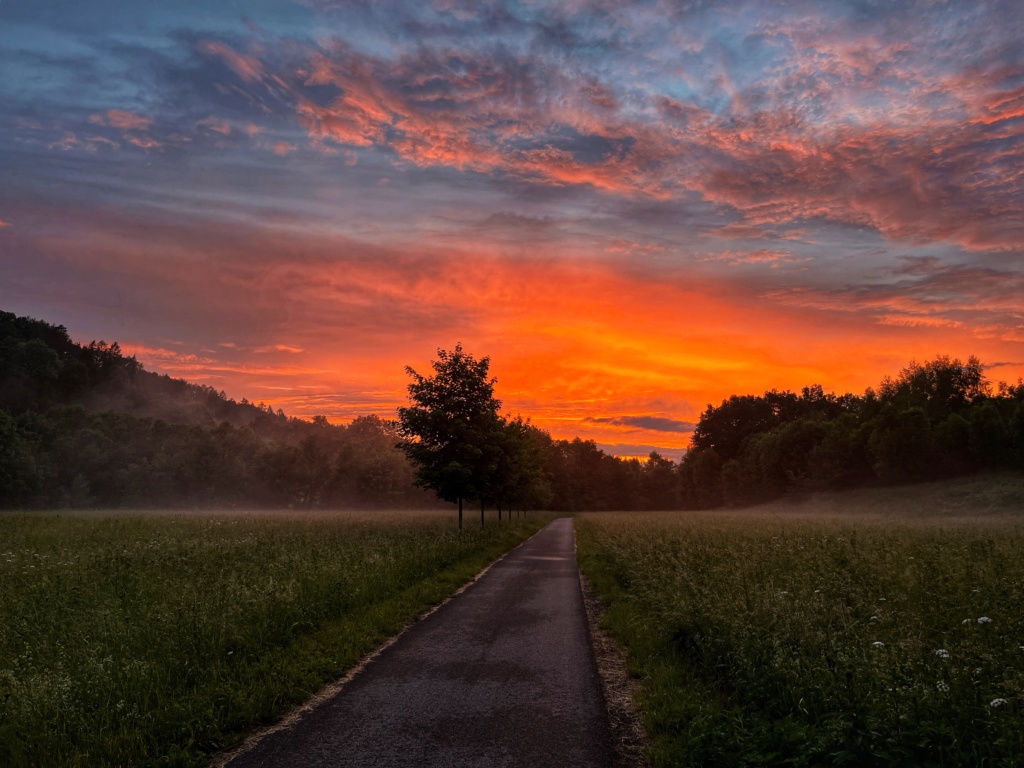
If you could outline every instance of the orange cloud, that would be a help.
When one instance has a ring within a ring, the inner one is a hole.
[[[264,285],[278,281],[304,313],[278,332],[297,341],[303,352],[272,345],[260,350],[270,365],[218,360],[176,369],[204,374],[214,386],[305,416],[323,412],[337,420],[354,417],[362,407],[389,417],[404,400],[404,364],[425,370],[436,347],[463,342],[472,353],[490,355],[507,410],[525,414],[560,438],[580,435],[606,443],[658,445],[677,450],[688,444],[687,432],[658,425],[695,421],[704,405],[732,394],[821,382],[828,388],[861,390],[915,357],[925,359],[943,350],[964,356],[992,347],[958,323],[927,316],[910,316],[902,323],[892,315],[851,308],[836,318],[834,303],[820,306],[758,298],[756,293],[716,279],[677,281],[668,276],[628,274],[611,264],[580,264],[543,260],[515,262],[477,251],[459,256],[315,261],[277,265],[260,280]],[[386,347],[351,342],[361,316],[389,338]],[[238,302],[246,299],[248,280],[217,280],[218,285],[238,285]],[[428,331],[438,316],[449,320]],[[285,362],[281,354],[299,359],[299,364]],[[220,301],[233,301],[221,290]],[[337,393],[351,393],[351,403]]]
[[[207,56],[219,58],[236,74],[246,82],[255,82],[261,80],[265,73],[262,65],[256,58],[240,53],[227,44],[217,41],[203,41],[197,44],[197,49]]]
[[[163,145],[151,137],[145,136],[135,136],[130,134],[125,136],[125,141],[141,149],[154,149],[159,148]]]
[[[110,109],[103,113],[91,114],[89,118],[90,123],[118,128],[124,130],[148,130],[154,122],[152,117],[137,114],[129,111],[116,109]]]
[[[426,234],[411,248],[376,246],[332,233],[320,237],[293,224],[277,229],[259,224],[243,229],[222,221],[194,220],[189,227],[149,220],[144,243],[133,225],[109,213],[90,210],[75,233],[76,249],[67,249],[65,236],[39,240],[35,253],[71,278],[101,285],[117,274],[133,318],[175,317],[179,343],[120,339],[150,368],[204,382],[235,397],[263,401],[297,416],[324,414],[340,422],[370,411],[389,418],[405,399],[405,364],[426,371],[436,349],[461,342],[476,355],[491,355],[505,407],[563,438],[578,435],[609,444],[654,445],[680,451],[688,441],[687,432],[668,427],[696,420],[705,405],[733,394],[821,383],[826,389],[861,391],[914,359],[925,360],[942,353],[991,361],[1024,359],[1024,276],[1009,268],[950,267],[935,259],[907,259],[872,282],[827,289],[810,283],[773,286],[746,269],[721,271],[714,260],[680,264],[639,259],[585,257],[589,246],[531,249],[531,256],[513,255],[484,237],[433,241]],[[1024,373],[1024,366],[1008,366],[999,375],[1011,380]]]
[[[232,124],[228,121],[211,115],[196,122],[196,128],[206,128],[212,131],[220,134],[224,136],[230,136],[232,132]]]
[[[339,93],[329,104],[307,98],[301,86],[292,89],[297,117],[316,147],[385,148],[395,153],[398,162],[512,176],[547,186],[587,186],[625,197],[671,200],[699,194],[704,200],[740,216],[720,229],[719,236],[795,238],[815,218],[876,230],[887,238],[915,243],[945,241],[972,250],[1018,250],[1024,242],[1024,219],[1005,193],[1015,167],[1023,161],[1024,88],[1004,85],[1016,73],[1000,70],[939,75],[907,62],[908,44],[828,30],[821,18],[784,29],[769,24],[766,33],[792,41],[793,58],[765,77],[758,98],[741,92],[723,71],[716,80],[732,100],[721,113],[655,93],[644,106],[622,100],[613,87],[592,77],[583,80],[549,63],[509,55],[419,51],[388,59],[362,54],[338,42],[311,53],[308,67],[300,71],[305,86],[333,86]]]

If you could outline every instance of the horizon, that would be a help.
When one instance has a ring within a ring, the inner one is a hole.
[[[821,384],[826,391],[860,393],[914,361],[979,356],[992,383],[1024,377],[1024,50],[1018,45],[1024,7],[1011,2],[957,8],[926,3],[805,2],[781,11],[766,1],[671,7],[661,3],[419,3],[350,4],[319,0],[226,3],[131,4],[120,0],[55,9],[12,0],[0,5],[0,165],[0,306],[66,327],[75,341],[112,340],[151,369],[307,418],[319,413],[340,424],[367,413],[390,417],[406,402],[406,364],[423,373],[439,347],[490,357],[503,408],[562,438],[582,437],[619,456],[659,453],[678,460],[703,409],[730,396]]]

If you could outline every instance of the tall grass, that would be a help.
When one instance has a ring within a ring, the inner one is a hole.
[[[1024,763],[1024,526],[1007,520],[983,523],[763,516],[753,514],[622,513],[584,516],[577,523],[580,564],[610,607],[605,622],[626,648],[632,671],[642,679],[642,704],[653,744],[651,758],[657,766],[827,765],[1010,766]]]
[[[542,520],[457,532],[448,517],[406,514],[369,517],[334,515],[297,517],[161,516],[129,517],[8,516],[0,519],[0,766],[202,765],[210,753],[238,741],[244,729],[273,719],[332,679],[426,608],[442,599],[495,557],[540,527]]]

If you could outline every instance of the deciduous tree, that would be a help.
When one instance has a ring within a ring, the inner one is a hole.
[[[459,504],[459,525],[461,529],[463,501],[468,498],[486,499],[493,479],[492,459],[496,459],[495,443],[502,423],[499,413],[501,402],[494,397],[495,379],[489,376],[490,359],[486,357],[477,360],[458,343],[453,351],[438,349],[438,358],[430,363],[435,375],[424,377],[408,366],[405,371],[414,379],[407,387],[411,406],[399,408],[399,432],[404,439],[399,445],[416,467],[416,484],[435,492],[440,499]]]

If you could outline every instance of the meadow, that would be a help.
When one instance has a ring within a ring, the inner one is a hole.
[[[991,477],[895,489],[871,489],[783,502],[745,510],[698,513],[591,513],[576,518],[580,565],[608,607],[604,625],[625,648],[631,673],[640,678],[640,703],[651,740],[650,757],[655,766],[849,765],[854,766],[1020,766],[1024,760],[1024,480]]]
[[[239,742],[247,729],[274,720],[353,666],[360,658],[475,575],[485,565],[541,527],[546,518],[458,531],[450,513],[125,514],[7,515],[0,518],[0,766],[194,766],[207,764],[210,754]]]

